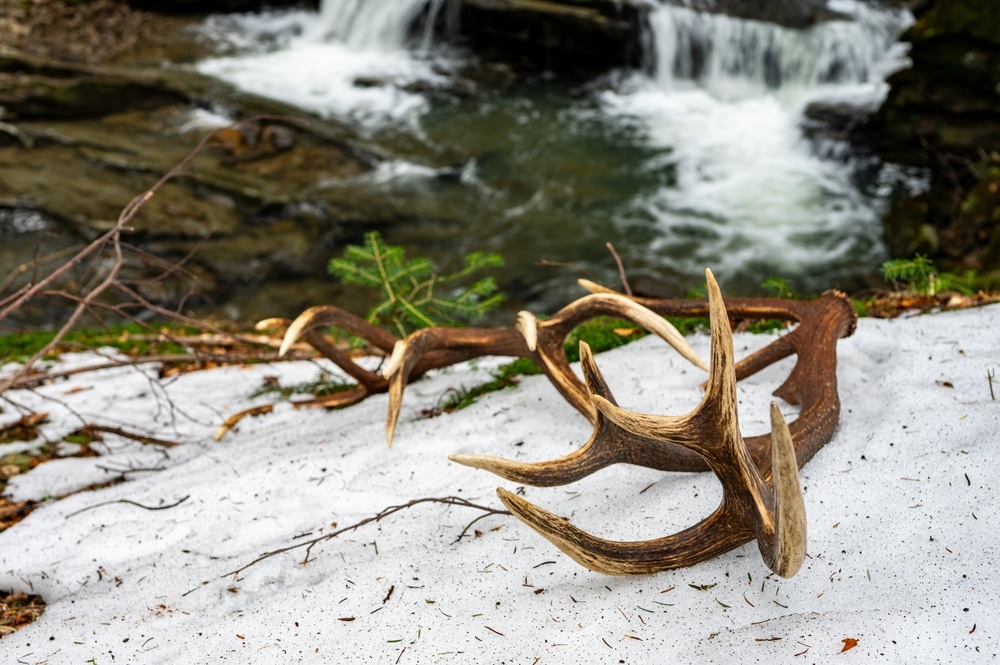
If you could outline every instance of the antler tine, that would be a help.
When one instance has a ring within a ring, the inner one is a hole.
[[[369,332],[370,324],[350,313],[332,306],[317,306],[306,310],[290,323],[286,320],[273,319],[262,321],[258,325],[273,324],[277,323],[287,326],[278,354],[282,357],[297,340],[303,338],[322,355],[333,362],[360,384],[360,391],[352,391],[349,401],[341,398],[313,400],[314,405],[329,406],[339,406],[360,401],[372,393],[383,391],[388,387],[388,383],[382,377],[359,366],[346,354],[315,329],[326,326],[336,326],[358,333]],[[384,343],[388,341],[385,331],[380,331],[375,337],[375,343]]]
[[[574,319],[577,315],[595,311],[627,319],[645,328],[665,341],[695,366],[705,371],[709,369],[707,365],[674,326],[661,316],[634,300],[623,295],[612,292],[590,293],[568,305],[550,320],[538,323],[541,329],[552,327],[562,330],[564,319]]]
[[[618,542],[596,537],[576,527],[567,520],[537,506],[502,488],[497,489],[498,497],[508,510],[578,563],[595,572],[612,575],[643,575],[692,565],[715,557],[749,541],[756,535],[763,558],[770,569],[787,578],[795,575],[804,561],[806,536],[805,512],[788,429],[776,405],[772,403],[775,467],[775,487],[772,537],[765,542],[760,523],[751,527],[749,520],[733,521],[733,512],[740,513],[731,497],[724,497],[723,504],[706,519],[679,533],[663,538],[639,542]]]
[[[435,327],[422,329],[397,342],[383,374],[390,382],[390,399],[387,420],[387,436],[391,445],[401,406],[404,390],[410,375],[435,353],[453,363],[465,359],[487,355],[503,355],[529,358],[536,361],[549,379],[565,399],[592,422],[596,422],[597,415],[585,386],[580,382],[567,362],[563,349],[564,338],[581,320],[601,314],[619,316],[630,320],[661,337],[695,365],[707,369],[705,364],[676,329],[667,321],[643,306],[617,294],[598,294],[586,296],[566,306],[550,319],[541,322],[529,312],[523,311],[518,314],[515,327],[506,329],[460,329]]]
[[[397,342],[383,370],[383,375],[389,380],[389,402],[387,411],[386,428],[387,446],[392,447],[395,429],[402,403],[403,394],[411,371],[423,354],[423,348],[426,337],[412,335]]]
[[[770,569],[785,578],[793,577],[802,565],[806,553],[807,525],[804,499],[801,491],[795,451],[791,434],[777,404],[773,401],[770,408],[772,427],[772,465],[773,513],[762,515],[765,519],[762,526],[767,526],[766,517],[773,516],[773,538],[768,538],[768,532],[758,528],[758,542],[761,553]]]
[[[320,327],[337,327],[362,337],[378,348],[387,353],[392,351],[397,338],[389,332],[371,324],[357,316],[338,307],[326,305],[310,307],[303,312],[289,325],[284,337],[282,345],[279,351],[279,355],[284,355],[290,346],[310,331]]]
[[[528,355],[523,337],[514,329],[455,328],[430,327],[416,331],[396,343],[383,371],[385,378],[389,380],[389,403],[386,426],[388,444],[392,443],[406,385],[410,377],[428,370],[487,355],[516,356]]]
[[[631,463],[662,470],[685,471],[700,471],[708,468],[701,456],[681,447],[654,440],[626,431],[598,411],[591,436],[581,448],[561,458],[542,462],[525,463],[487,455],[452,455],[448,458],[460,464],[489,471],[508,480],[538,486],[557,486],[571,483],[615,463]],[[598,396],[612,404],[616,403],[609,387],[596,362],[590,347],[586,342],[580,341],[580,364],[590,394]]]
[[[544,510],[501,489],[497,494],[512,512],[581,564],[596,571],[612,574],[643,574],[692,564],[712,557],[756,536],[766,564],[782,576],[791,576],[797,572],[805,552],[805,516],[791,436],[777,408],[772,406],[772,449],[775,490],[768,487],[750,456],[739,430],[736,402],[736,387],[731,330],[719,287],[711,272],[706,270],[712,334],[711,365],[707,391],[701,403],[690,413],[680,417],[654,416],[625,411],[603,396],[592,397],[599,411],[617,425],[634,434],[681,445],[702,455],[723,484],[723,500],[717,511],[697,525],[672,536],[651,541],[627,543],[604,540],[588,534]]]
[[[510,481],[539,486],[557,486],[572,483],[614,463],[635,462],[642,451],[641,438],[623,430],[598,412],[591,437],[581,448],[561,458],[542,462],[526,463],[488,455],[450,455],[449,459],[460,464],[489,471]],[[580,364],[590,393],[601,397],[614,405],[615,400],[605,379],[599,370],[590,347],[586,342],[580,341]],[[704,468],[704,459],[681,448],[676,448],[674,456],[670,458],[669,468],[675,470],[684,466],[685,460],[694,471]],[[662,446],[661,442],[647,440],[643,443]],[[646,464],[655,468],[656,464]]]

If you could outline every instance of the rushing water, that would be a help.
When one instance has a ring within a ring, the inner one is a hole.
[[[824,23],[803,32],[671,6],[657,6],[650,15],[652,71],[608,78],[600,91],[584,95],[556,84],[519,85],[512,90],[464,96],[413,93],[415,81],[446,88],[462,56],[433,46],[429,31],[410,38],[408,27],[428,4],[426,0],[325,0],[320,13],[296,12],[261,18],[246,16],[226,31],[267,47],[201,63],[198,68],[251,91],[279,98],[320,114],[345,119],[400,157],[361,182],[398,200],[414,218],[387,231],[387,240],[446,263],[471,250],[500,251],[509,262],[505,287],[538,308],[550,310],[578,293],[572,282],[584,270],[611,284],[617,272],[603,244],[613,241],[633,278],[648,277],[671,284],[678,294],[698,283],[704,267],[712,267],[730,292],[753,292],[771,274],[781,275],[802,290],[857,286],[873,273],[883,255],[880,220],[892,182],[886,173],[864,170],[834,146],[807,141],[801,129],[806,106],[818,100],[874,107],[885,93],[884,76],[903,56],[896,40],[910,17],[903,11],[880,9],[849,0],[836,0],[831,7],[851,15],[853,20]],[[428,12],[448,11],[442,0],[433,0]],[[536,266],[538,260],[574,264],[570,267]]]

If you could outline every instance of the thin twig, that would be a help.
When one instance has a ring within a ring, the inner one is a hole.
[[[225,128],[220,128],[205,135],[187,155],[147,190],[132,199],[123,209],[112,227],[92,242],[81,249],[66,262],[37,282],[19,289],[12,295],[0,300],[0,322],[33,298],[40,295],[55,295],[76,302],[75,308],[50,341],[10,375],[0,378],[0,394],[6,391],[19,379],[33,370],[35,364],[58,346],[67,333],[71,330],[85,313],[100,305],[98,299],[101,294],[113,287],[134,297],[134,304],[188,322],[193,320],[162,308],[155,308],[119,280],[119,275],[125,264],[122,234],[132,230],[128,225],[141,208],[167,183],[183,173],[188,166],[211,142],[219,131]],[[99,254],[110,247],[114,258],[104,278],[82,295],[76,297],[65,291],[49,291],[50,287],[75,267],[83,265],[88,258]],[[18,271],[22,274],[48,261],[48,257],[38,257],[30,266]],[[193,323],[202,328],[213,328],[200,321]],[[170,275],[177,268],[168,268],[164,275]],[[250,118],[233,124],[248,122],[257,118]]]
[[[991,397],[992,401],[996,401],[996,397],[993,382],[995,377],[995,373],[992,369],[987,371],[987,375]]]
[[[61,260],[80,252],[82,246],[72,246],[42,257],[36,258],[29,263],[25,263],[12,270],[0,285],[0,292],[4,291],[22,275],[27,272],[34,270],[46,264]],[[5,306],[8,301],[6,298],[4,301],[0,302],[0,306]],[[24,285],[23,289],[31,288],[30,285]],[[14,294],[19,295],[20,291]]]
[[[181,445],[181,443],[174,441],[160,439],[132,432],[116,427],[105,426],[92,424],[84,424],[86,425],[76,432],[88,436],[92,433],[106,433],[113,434],[136,441],[140,443],[151,445],[158,445],[164,447],[175,447]]]
[[[275,404],[265,404],[249,408],[241,411],[227,418],[223,423],[216,431],[213,437],[213,441],[220,441],[226,433],[232,429],[240,420],[247,416],[256,416],[272,412]]]
[[[633,293],[629,284],[622,261],[619,255],[611,242],[606,242],[606,246],[616,263],[619,272],[620,278],[624,291],[628,296],[632,296]]]
[[[122,499],[107,501],[85,507],[70,513],[65,516],[67,519],[86,511],[108,505],[120,503],[133,505],[146,510],[155,511],[169,509],[177,506],[186,501],[191,495],[187,495],[172,504],[157,506],[147,506],[128,499]]]
[[[483,511],[490,515],[511,515],[508,511],[475,504],[463,498],[452,496],[448,497],[426,497],[413,500],[403,504],[387,507],[377,514],[361,520],[351,525],[344,527],[325,535],[267,552],[250,562],[220,577],[225,578],[237,575],[262,561],[284,553],[306,547],[306,555],[303,563],[309,562],[309,553],[315,545],[332,539],[346,532],[355,530],[362,526],[379,521],[388,516],[421,504],[430,503],[438,503],[447,505],[472,508]]]
[[[25,389],[39,386],[54,380],[89,372],[128,366],[136,366],[149,363],[176,364],[192,364],[213,362],[220,363],[244,363],[249,361],[270,362],[304,358],[298,354],[278,357],[276,353],[247,353],[243,354],[233,353],[217,354],[196,353],[192,354],[169,354],[142,356],[119,360],[113,360],[100,364],[23,376],[10,381],[9,389]]]

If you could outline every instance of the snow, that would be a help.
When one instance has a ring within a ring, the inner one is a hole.
[[[500,358],[439,372],[408,387],[393,448],[385,445],[386,395],[340,411],[299,410],[280,402],[270,414],[245,419],[217,443],[212,434],[227,416],[269,399],[249,396],[270,375],[286,385],[316,378],[317,363],[293,362],[198,372],[160,381],[154,367],[127,367],[80,374],[44,387],[5,395],[23,408],[51,414],[41,431],[51,442],[80,427],[81,420],[146,432],[184,444],[169,450],[107,435],[98,458],[69,458],[41,465],[7,485],[11,499],[48,499],[24,521],[0,535],[0,588],[41,594],[49,605],[37,622],[0,640],[2,663],[634,663],[645,662],[972,663],[992,661],[1000,650],[997,558],[1000,402],[990,396],[989,371],[1000,377],[1000,306],[892,320],[862,319],[855,335],[839,342],[838,378],[843,407],[840,429],[801,474],[809,521],[808,557],[798,576],[786,581],[768,573],[753,543],[693,567],[642,577],[612,578],[583,569],[515,518],[493,514],[474,523],[479,535],[455,539],[481,511],[432,503],[413,507],[316,545],[273,556],[231,576],[261,554],[326,534],[414,498],[456,496],[500,509],[494,488],[516,485],[447,460],[449,453],[486,453],[539,461],[567,453],[587,440],[591,428],[541,377],[525,378],[517,388],[487,395],[465,410],[434,418],[421,416],[455,388],[484,382]],[[619,464],[565,488],[524,488],[526,498],[603,537],[627,540],[666,536],[709,515],[721,495],[714,475],[657,472]],[[597,357],[620,404],[639,411],[680,414],[697,404],[702,376],[656,339],[649,338]],[[769,397],[791,366],[787,360],[740,384],[740,421],[747,434],[766,432]],[[737,334],[737,357],[769,342],[770,335]],[[707,358],[708,336],[697,333],[689,341]],[[83,493],[75,490],[123,477],[128,481]],[[98,360],[83,355],[62,357],[67,366]],[[841,654],[846,637],[858,646]]]

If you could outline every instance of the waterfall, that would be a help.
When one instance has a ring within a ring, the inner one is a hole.
[[[261,50],[232,57],[211,58],[198,63],[198,70],[227,80],[248,91],[286,101],[321,114],[351,118],[367,129],[401,121],[414,122],[428,103],[421,94],[408,92],[405,87],[412,81],[434,81],[442,79],[427,56],[432,39],[434,23],[446,0],[323,0],[318,14],[301,11],[272,16],[242,15],[224,19],[235,23],[223,31],[229,34],[245,31],[261,45]],[[414,25],[420,24],[423,13],[423,34],[414,34]],[[263,41],[260,36],[276,32],[275,36]]]
[[[905,12],[877,11],[859,3],[842,0],[832,6],[852,19],[826,21],[804,30],[789,29],[771,23],[734,18],[678,6],[660,5],[650,15],[656,81],[665,89],[696,85],[723,99],[745,98],[781,89],[802,92],[826,85],[860,84],[881,76],[878,67],[906,24],[908,16]]]
[[[404,49],[411,26],[425,8],[429,14],[420,45],[423,51],[430,46],[434,21],[445,0],[322,0],[320,8],[319,28],[322,39],[341,43],[352,49],[370,51],[389,51]]]
[[[605,95],[609,112],[638,120],[650,145],[660,150],[645,166],[668,175],[668,185],[637,200],[627,218],[634,227],[655,223],[661,238],[650,246],[650,253],[674,252],[673,268],[689,274],[710,264],[721,274],[737,278],[765,265],[778,274],[833,273],[835,266],[877,264],[884,250],[880,242],[879,221],[884,200],[875,191],[877,182],[858,187],[852,165],[823,159],[799,129],[809,103],[819,100],[871,109],[885,93],[884,76],[901,53],[894,43],[911,18],[906,11],[878,9],[853,0],[839,0],[829,6],[850,19],[820,23],[803,30],[661,4],[651,11],[649,40],[655,56],[654,74],[633,78],[633,87]]]
[[[696,10],[710,0],[688,0],[683,8],[648,0],[650,69],[608,78],[597,107],[555,87],[541,91],[540,82],[454,100],[424,93],[429,85],[447,87],[464,65],[459,52],[429,48],[438,16],[458,6],[451,0],[323,0],[319,13],[295,9],[279,15],[228,17],[257,48],[242,47],[238,55],[203,60],[197,67],[240,88],[347,122],[358,132],[387,141],[405,157],[391,177],[352,182],[351,187],[380,187],[421,224],[454,225],[449,241],[472,252],[487,246],[509,253],[527,275],[534,259],[548,254],[575,260],[593,250],[595,238],[631,238],[630,259],[658,276],[699,276],[707,265],[739,291],[754,291],[768,273],[796,279],[803,291],[829,287],[840,276],[867,274],[885,257],[879,224],[889,187],[851,162],[849,149],[837,160],[825,159],[800,129],[808,105],[820,100],[840,109],[876,104],[887,87],[883,78],[903,52],[896,41],[912,16],[872,0],[829,0],[830,13],[843,17],[800,30]],[[430,180],[437,171],[423,162],[427,155],[468,163],[462,179],[424,189],[410,187],[412,172]],[[411,149],[414,164],[404,164]]]

